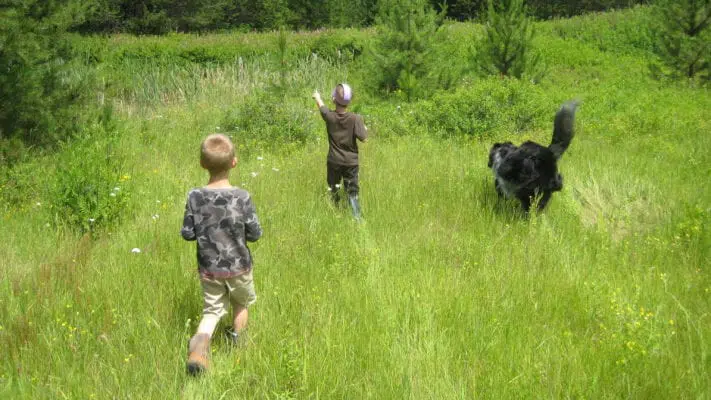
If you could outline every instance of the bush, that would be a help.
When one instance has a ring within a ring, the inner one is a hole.
[[[318,55],[320,57],[330,61],[348,61],[353,60],[360,56],[368,46],[368,38],[365,33],[354,30],[331,30],[320,33],[311,46],[311,52]]]
[[[478,81],[474,86],[460,89],[455,92],[444,92],[436,95],[430,100],[420,102],[417,106],[418,111],[414,115],[414,125],[422,127],[431,134],[448,137],[461,136],[470,136],[480,138],[502,134],[519,133],[539,127],[546,127],[553,114],[553,108],[546,105],[550,103],[544,96],[542,89],[528,82],[493,77]]]
[[[130,190],[126,187],[130,176],[124,174],[123,160],[117,154],[118,137],[113,121],[110,107],[106,107],[100,122],[89,128],[85,138],[79,139],[63,149],[58,155],[56,180],[51,189],[51,200],[55,224],[66,226],[81,233],[98,231],[116,224],[120,219],[128,201]]]
[[[312,134],[315,121],[314,116],[310,111],[312,109],[299,104],[285,103],[280,91],[269,92],[261,91],[255,93],[243,102],[226,112],[220,126],[224,128],[226,134],[233,136],[235,141],[244,145],[257,144],[275,149],[286,144],[304,144]]]

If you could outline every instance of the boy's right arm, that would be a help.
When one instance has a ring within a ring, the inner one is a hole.
[[[316,101],[316,103],[319,109],[324,106],[324,103],[321,98],[320,94],[317,90],[312,94],[312,98]]]
[[[181,234],[184,239],[190,241],[196,240],[196,235],[195,231],[193,214],[190,205],[189,198],[186,204],[185,212],[184,216],[183,225],[181,230]]]

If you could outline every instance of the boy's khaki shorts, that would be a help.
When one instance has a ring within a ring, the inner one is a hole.
[[[203,315],[214,315],[220,318],[228,313],[228,302],[233,308],[240,307],[247,307],[253,304],[256,300],[252,271],[232,278],[213,278],[201,277],[201,284],[203,292],[204,302]]]

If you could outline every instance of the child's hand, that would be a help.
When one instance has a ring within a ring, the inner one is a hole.
[[[318,91],[319,90],[315,90],[312,95],[312,96],[316,103],[319,108],[323,106],[324,106],[324,104]]]

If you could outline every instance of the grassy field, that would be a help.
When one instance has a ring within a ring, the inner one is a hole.
[[[214,66],[129,64],[105,67],[119,81],[132,82],[111,95],[117,122],[111,150],[120,161],[115,185],[126,200],[121,223],[84,237],[55,223],[64,217],[53,208],[52,189],[71,150],[15,167],[15,174],[24,177],[24,186],[0,183],[0,194],[26,188],[0,207],[4,241],[0,241],[0,398],[371,398],[375,399],[524,398],[711,398],[711,279],[708,274],[711,263],[711,135],[711,94],[707,89],[651,79],[646,66],[654,57],[638,45],[646,39],[630,27],[645,13],[637,10],[540,23],[538,42],[549,73],[538,83],[466,77],[458,89],[414,103],[378,99],[365,93],[355,100],[373,135],[361,149],[361,202],[366,222],[355,224],[347,208],[331,206],[325,188],[326,133],[309,95],[315,87],[326,92],[338,81],[348,79],[357,91],[365,79],[356,61],[344,63],[297,55],[283,76],[268,56]],[[230,180],[252,192],[265,236],[253,246],[258,302],[251,308],[247,347],[233,350],[219,338],[213,344],[213,369],[200,380],[185,376],[186,345],[200,318],[201,298],[196,272],[194,243],[183,242],[179,234],[186,192],[207,181],[197,162],[199,140],[213,131],[231,133],[239,145],[240,161]],[[555,110],[570,97],[582,100],[576,123],[577,135],[560,164],[566,185],[543,214],[522,217],[516,203],[497,200],[487,162],[489,146],[496,141],[549,140]],[[448,135],[456,117],[485,125],[479,135]],[[458,23],[447,28],[462,47],[476,26]],[[299,140],[260,140],[260,135],[277,135],[281,128]],[[264,34],[256,39],[268,42],[277,35]],[[275,80],[287,87],[275,92]]]

